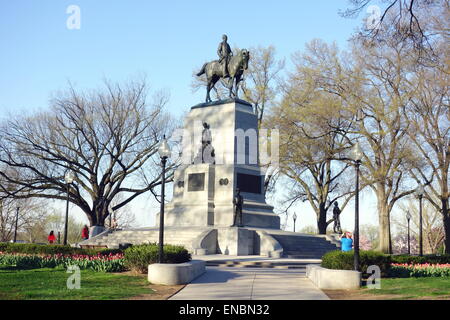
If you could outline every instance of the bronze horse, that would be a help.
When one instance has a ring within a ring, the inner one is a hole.
[[[250,58],[249,50],[243,49],[238,52],[239,53],[231,58],[228,64],[228,69],[230,77],[224,78],[223,73],[223,69],[218,60],[203,64],[201,71],[196,75],[199,76],[206,74],[207,80],[207,86],[206,103],[211,102],[210,93],[211,89],[214,87],[218,80],[222,79],[229,90],[229,98],[234,98],[232,97],[238,98],[239,83],[241,82],[244,70],[248,70],[248,62]],[[235,91],[233,93],[233,87],[235,87]]]

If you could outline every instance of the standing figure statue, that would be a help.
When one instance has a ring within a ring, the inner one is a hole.
[[[234,214],[233,225],[230,227],[242,227],[243,225],[243,220],[242,211],[244,199],[240,192],[239,188],[236,189],[236,194],[233,200],[234,207]]]
[[[232,51],[228,43],[227,42],[227,36],[223,34],[222,39],[224,40],[220,43],[218,48],[217,53],[220,59],[219,62],[222,66],[223,74],[224,79],[229,77],[228,67],[229,61],[233,55]]]
[[[215,154],[214,149],[212,146],[212,138],[210,129],[210,125],[204,121],[203,125],[202,138],[201,144],[202,143],[201,155],[202,159],[202,163],[206,163],[215,164],[215,158],[214,160]]]
[[[334,233],[338,233],[341,234],[342,232],[340,223],[340,219],[339,217],[341,213],[341,211],[338,206],[338,202],[334,202],[333,214],[334,224],[333,229]]]
[[[239,84],[243,79],[244,71],[248,69],[248,65],[250,57],[249,51],[245,49],[238,51],[236,55],[233,55],[230,47],[227,42],[227,36],[223,35],[223,41],[219,45],[217,53],[220,59],[204,64],[201,70],[196,74],[197,76],[206,75],[207,85],[206,103],[212,102],[210,96],[210,92],[218,81],[222,80],[223,84],[229,89],[229,98],[238,98]]]
[[[212,146],[212,138],[209,124],[205,122],[203,124],[202,136],[201,141],[201,145],[197,155],[194,159],[192,163],[193,164],[202,164],[204,163],[215,164],[215,152],[213,147]]]

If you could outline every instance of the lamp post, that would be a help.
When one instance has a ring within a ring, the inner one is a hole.
[[[17,239],[17,235],[18,223],[19,213],[20,207],[17,207],[16,212],[15,230],[14,235],[14,243],[16,243]]]
[[[63,244],[66,245],[67,245],[68,233],[68,223],[69,203],[69,192],[70,184],[74,182],[75,176],[74,172],[73,172],[69,170],[69,171],[66,172],[64,179],[66,183],[67,187],[67,192],[66,211],[65,223],[64,232],[64,237]]]
[[[408,251],[408,255],[412,254],[411,253],[410,248],[410,225],[411,215],[408,209],[406,217],[407,221],[407,231],[408,229],[407,235],[408,239],[407,237]]]
[[[160,218],[159,229],[159,246],[158,263],[162,263],[163,257],[163,253],[164,231],[164,219],[165,185],[165,174],[166,164],[171,152],[165,136],[164,137],[158,149],[159,154],[161,159],[162,169],[162,173],[161,196]]]
[[[295,212],[294,211],[293,220],[294,221],[293,232],[297,231],[296,230],[296,222],[297,216]]]
[[[423,221],[422,212],[422,201],[424,193],[424,187],[421,183],[416,190],[416,194],[419,200],[419,255],[422,256],[423,254],[423,238],[422,225]]]
[[[363,156],[363,153],[360,146],[358,142],[354,146],[352,150],[352,157],[355,162],[356,174],[355,207],[355,226],[353,243],[354,247],[354,270],[359,271],[360,260],[359,249],[359,176],[360,170],[361,160]]]

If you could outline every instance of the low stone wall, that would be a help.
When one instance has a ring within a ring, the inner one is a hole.
[[[361,272],[354,271],[350,270],[338,270],[328,269],[315,265],[307,265],[306,272],[307,276],[319,289],[338,290],[346,290],[359,289],[361,285]]]
[[[256,238],[255,245],[258,249],[257,254],[266,256],[272,258],[281,258],[283,255],[283,248],[280,243],[266,232],[261,230],[256,230]]]
[[[205,266],[207,262],[199,260],[193,260],[187,263],[175,264],[153,264],[149,265],[148,272],[148,281],[154,284],[171,285],[187,284],[199,276],[203,274],[206,270]]]

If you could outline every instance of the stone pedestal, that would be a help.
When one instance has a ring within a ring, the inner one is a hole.
[[[174,180],[173,200],[166,207],[165,226],[228,227],[233,224],[234,209],[233,200],[236,188],[240,189],[244,198],[243,217],[244,226],[280,229],[280,218],[273,213],[273,207],[266,204],[264,193],[264,174],[258,164],[258,121],[251,105],[241,100],[228,100],[193,107],[185,120],[183,142],[182,166],[175,171]],[[203,157],[197,155],[201,148],[203,123],[208,123],[212,139],[211,144],[214,149],[215,157],[211,163],[194,163]]]

